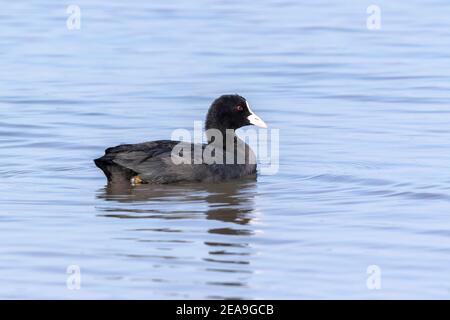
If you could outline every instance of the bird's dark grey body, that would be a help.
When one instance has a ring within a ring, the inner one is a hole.
[[[134,177],[138,176],[142,179],[144,183],[159,183],[163,184],[167,183],[186,182],[219,182],[255,174],[256,172],[256,163],[237,164],[216,163],[212,164],[200,163],[196,164],[194,160],[195,155],[193,143],[191,146],[191,153],[192,161],[189,163],[174,164],[172,157],[172,149],[181,142],[180,141],[161,140],[136,144],[128,144],[106,149],[104,157],[94,160],[96,165],[101,168],[107,177],[109,182],[127,182]],[[253,153],[246,144],[246,151],[250,154],[247,159],[254,157]],[[200,149],[203,150],[207,145],[203,144]]]
[[[128,183],[137,176],[142,183],[154,183],[163,184],[181,182],[220,182],[256,174],[256,157],[251,148],[235,135],[234,130],[249,124],[256,124],[265,127],[265,123],[252,113],[245,99],[237,95],[226,95],[215,100],[209,110],[206,121],[206,129],[214,129],[223,134],[223,140],[220,144],[208,136],[208,144],[193,144],[185,142],[166,140],[161,140],[135,144],[126,144],[106,149],[104,156],[94,160],[95,164],[104,172],[109,183]],[[215,162],[204,158],[209,156],[205,149],[213,150]],[[181,164],[179,160],[187,150],[189,151],[183,160],[189,159]],[[174,151],[181,147],[185,149],[180,153]],[[226,141],[230,141],[230,145],[226,146]],[[227,140],[227,136],[232,139]],[[227,160],[232,159],[231,163]]]

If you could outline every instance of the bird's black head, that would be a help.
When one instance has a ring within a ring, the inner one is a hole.
[[[214,101],[209,109],[206,120],[206,129],[218,129],[223,132],[227,129],[232,129],[234,130],[244,126],[252,124],[263,128],[267,128],[267,126],[251,109],[246,99],[241,96],[236,94],[237,95],[223,95]]]

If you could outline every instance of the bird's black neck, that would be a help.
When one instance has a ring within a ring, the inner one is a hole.
[[[235,145],[238,138],[236,134],[234,129],[228,129],[222,126],[216,124],[212,124],[207,122],[205,127],[206,131],[207,140],[208,144],[214,143],[217,144],[221,142],[224,149],[225,149],[227,144],[233,143],[233,145]]]
[[[224,151],[224,162],[227,153],[232,153],[234,159],[234,163],[240,163],[241,159],[245,159],[243,163],[250,163],[255,157],[249,146],[241,139],[237,136],[234,129],[227,129],[223,127],[217,126],[212,126],[207,123],[205,127],[208,145],[225,150]]]

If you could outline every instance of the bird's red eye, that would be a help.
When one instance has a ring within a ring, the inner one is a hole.
[[[243,107],[241,105],[237,105],[236,108],[237,111],[242,112],[243,111]]]

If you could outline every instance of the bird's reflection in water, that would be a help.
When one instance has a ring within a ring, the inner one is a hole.
[[[135,186],[116,184],[107,186],[98,192],[98,198],[123,204],[131,204],[131,206],[109,207],[103,209],[109,213],[102,216],[121,218],[165,218],[170,219],[174,217],[183,218],[191,218],[192,214],[203,208],[202,202],[207,205],[205,212],[207,220],[217,220],[242,225],[246,225],[251,222],[251,214],[254,210],[254,200],[256,189],[256,181],[252,179],[243,179],[232,182],[212,184],[186,184],[164,185],[151,185],[147,184]],[[245,230],[239,230],[235,228],[210,229],[210,233],[237,235],[246,234]],[[166,210],[166,206],[171,204],[182,205],[195,210],[183,210],[178,205],[176,210]],[[146,204],[144,209],[133,204]],[[146,216],[145,213],[162,214],[156,216],[150,215]],[[168,213],[167,217],[162,215]]]
[[[207,249],[206,258],[203,251],[201,259],[206,263],[205,270],[217,273],[239,274],[243,275],[252,273],[250,266],[253,249],[251,245],[251,237],[254,233],[254,227],[250,224],[255,217],[254,199],[256,192],[256,182],[254,178],[215,184],[142,185],[132,187],[128,185],[109,185],[98,192],[98,198],[105,200],[108,205],[100,208],[103,212],[101,216],[125,219],[200,219],[195,228],[204,226],[201,242]],[[143,229],[139,230],[170,232],[172,237],[180,244],[193,235],[193,229],[172,220],[167,228]],[[245,277],[239,277],[230,279],[222,276],[206,282],[209,284],[227,286],[246,286]]]

